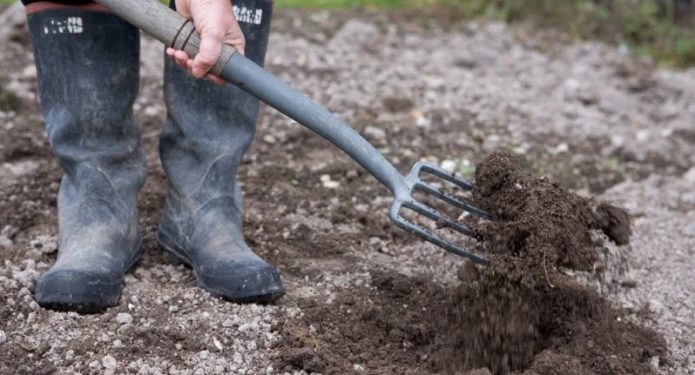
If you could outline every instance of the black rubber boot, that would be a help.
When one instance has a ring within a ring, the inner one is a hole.
[[[235,177],[238,165],[254,137],[259,104],[258,100],[232,85],[216,85],[206,80],[195,79],[167,58],[165,72],[165,99],[168,111],[168,117],[160,142],[160,156],[169,181],[165,211],[156,237],[162,247],[193,268],[199,286],[214,295],[235,302],[271,302],[285,293],[278,271],[253,253],[244,240],[242,230],[243,217],[241,191]],[[268,38],[272,2],[265,0],[234,0],[234,8],[247,40],[246,55],[259,64],[263,64]]]
[[[36,301],[42,306],[56,309],[95,312],[118,303],[124,274],[139,258],[141,239],[137,221],[136,194],[144,182],[147,171],[146,159],[141,148],[139,129],[133,119],[131,108],[138,90],[139,72],[139,32],[126,22],[109,13],[75,9],[44,10],[29,16],[28,21],[37,69],[40,100],[48,138],[64,172],[58,197],[59,247],[57,261],[38,281],[34,291]]]

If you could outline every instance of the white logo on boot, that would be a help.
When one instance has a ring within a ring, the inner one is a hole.
[[[83,21],[81,17],[68,17],[65,19],[52,19],[44,25],[44,34],[61,34],[66,33],[75,34],[79,34],[83,32]]]
[[[245,23],[249,24],[260,25],[262,20],[263,10],[261,9],[250,9],[245,7],[233,6],[233,10],[236,18],[239,23]]]

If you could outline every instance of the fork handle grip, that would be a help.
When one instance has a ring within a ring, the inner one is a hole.
[[[222,54],[211,71],[249,93],[326,139],[345,152],[395,194],[397,199],[409,196],[409,187],[404,179],[391,163],[357,132],[334,115],[275,76],[234,50],[230,45],[223,45]],[[200,43],[200,38],[192,23],[182,16],[155,0],[94,0],[106,6],[114,13],[156,38],[168,46],[186,51],[191,58],[197,54]]]
[[[200,43],[200,38],[192,21],[179,14],[156,0],[95,0],[95,2],[105,6],[115,14],[126,20],[138,28],[146,32],[169,47],[184,51],[192,58],[198,54]],[[212,73],[220,75],[224,66],[235,51],[233,47],[224,44],[221,55],[216,64],[211,69]]]

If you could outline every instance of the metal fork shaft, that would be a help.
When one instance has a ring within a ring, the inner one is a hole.
[[[404,179],[391,163],[357,132],[344,122],[322,107],[307,97],[301,94],[279,79],[240,54],[234,54],[223,70],[223,77],[329,141],[341,149],[396,195],[397,200],[408,195],[409,188]]]

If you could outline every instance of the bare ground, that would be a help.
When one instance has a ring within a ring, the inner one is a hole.
[[[121,304],[102,315],[81,315],[41,310],[33,301],[30,290],[39,274],[48,268],[56,252],[55,197],[60,173],[45,140],[36,99],[36,76],[23,24],[4,36],[0,69],[0,304],[0,373],[226,373],[255,374],[291,372],[429,373],[428,361],[419,350],[421,340],[412,317],[426,317],[430,302],[418,294],[435,287],[443,292],[460,281],[456,274],[463,261],[396,230],[387,222],[386,209],[391,202],[386,190],[328,144],[270,109],[262,110],[257,139],[240,170],[246,189],[246,237],[263,257],[280,266],[289,294],[274,306],[234,305],[218,301],[196,287],[189,269],[169,264],[153,240],[166,182],[155,150],[165,112],[161,96],[161,47],[148,38],[143,38],[141,94],[135,106],[152,171],[139,202],[146,235],[144,260],[127,279]],[[652,363],[655,371],[671,374],[695,374],[695,283],[691,269],[695,262],[695,151],[695,71],[664,71],[619,49],[595,43],[575,43],[497,24],[418,24],[381,15],[284,12],[276,18],[267,67],[344,118],[385,152],[403,171],[420,158],[456,166],[459,173],[470,174],[475,163],[499,147],[524,155],[533,171],[549,175],[585,195],[592,193],[625,205],[635,217],[632,246],[617,251],[628,253],[629,271],[604,280],[601,288],[628,314],[626,318],[654,328],[665,336],[672,355],[668,363]],[[309,351],[288,354],[281,343],[295,339],[312,345]],[[402,314],[407,327],[366,314]],[[374,341],[353,334],[372,329]],[[321,363],[332,354],[340,353],[340,361]]]

